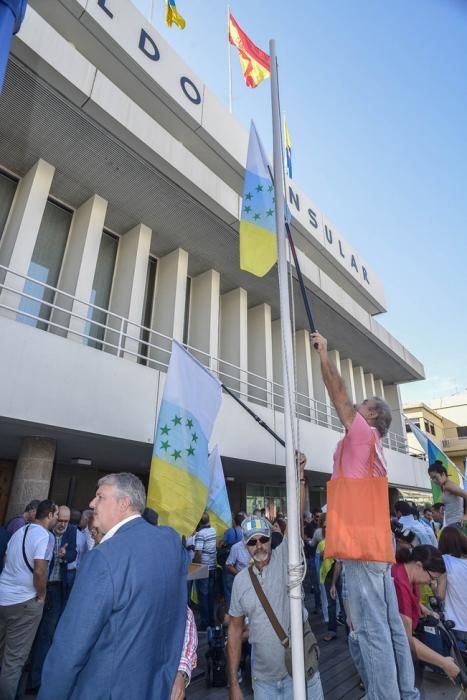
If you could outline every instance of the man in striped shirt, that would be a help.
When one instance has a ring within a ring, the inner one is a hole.
[[[210,525],[209,516],[205,511],[198,526],[195,538],[195,553],[194,562],[209,566],[209,577],[205,579],[201,579],[197,581],[197,588],[199,600],[201,617],[201,625],[200,630],[205,630],[209,626],[214,626],[215,579],[216,575],[217,556],[216,537],[217,537],[215,528]]]

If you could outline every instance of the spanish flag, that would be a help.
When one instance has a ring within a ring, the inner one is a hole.
[[[277,249],[275,203],[275,195],[268,162],[253,121],[251,124],[243,193],[242,210],[240,220],[240,268],[260,277],[264,276],[272,267],[277,260]]]
[[[230,12],[229,17],[228,36],[230,43],[236,47],[238,51],[242,70],[245,78],[246,85],[253,88],[257,86],[262,80],[270,76],[270,57],[252,42],[239,26]]]
[[[176,7],[175,0],[166,0],[166,24],[170,27],[175,23],[180,29],[184,29],[186,25],[185,19],[179,13]]]

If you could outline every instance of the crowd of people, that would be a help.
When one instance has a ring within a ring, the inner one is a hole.
[[[0,531],[0,700],[14,700],[24,691],[37,692],[39,700],[124,698],[182,700],[197,662],[198,634],[204,633],[213,650],[210,661],[213,684],[224,686],[231,700],[242,700],[246,679],[250,680],[256,700],[293,699],[293,681],[290,668],[287,519],[281,512],[269,519],[265,509],[235,514],[230,527],[220,538],[205,512],[191,538],[181,538],[170,528],[158,526],[158,513],[145,507],[146,495],[142,482],[134,474],[120,473],[101,477],[89,509],[79,513],[50,500],[32,501]],[[303,605],[305,659],[304,676],[308,700],[324,699],[319,668],[319,644],[333,644],[340,633],[347,636],[349,651],[361,679],[362,693],[367,700],[413,700],[419,699],[424,665],[430,664],[455,682],[462,670],[448,649],[435,648],[421,631],[425,617],[439,615],[431,600],[444,601],[444,616],[453,622],[456,645],[467,650],[467,538],[465,532],[467,493],[451,481],[441,461],[429,465],[429,477],[442,489],[442,502],[420,506],[405,500],[397,500],[389,514],[386,464],[382,441],[391,423],[391,409],[381,398],[372,397],[355,407],[340,376],[328,358],[326,340],[316,332],[311,339],[320,356],[323,379],[346,433],[337,446],[326,507],[304,512],[304,487],[301,491],[302,531],[306,586],[314,605]],[[308,622],[323,617],[328,632],[317,641]],[[204,565],[206,577],[191,581],[189,563]],[[357,513],[352,494],[357,485],[367,496]],[[297,479],[303,485],[306,459],[297,453]],[[349,502],[339,501],[342,486]]]

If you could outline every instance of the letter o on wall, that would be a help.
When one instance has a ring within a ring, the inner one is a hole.
[[[201,96],[196,86],[190,79],[184,76],[180,79],[180,83],[183,91],[186,96],[192,103],[197,105],[201,103]]]

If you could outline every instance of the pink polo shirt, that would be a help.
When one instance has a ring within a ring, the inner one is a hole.
[[[377,450],[374,463],[374,475],[379,476],[386,476],[387,472],[384,464],[381,459],[383,455],[381,440],[378,431],[370,426],[360,413],[357,412],[350,427],[347,431],[345,437],[340,441],[336,447],[333,459],[334,462],[332,479],[337,478],[342,449],[344,449],[342,457],[343,476],[356,479],[361,478],[365,478],[368,474],[368,465],[372,440],[372,432],[375,436]]]

